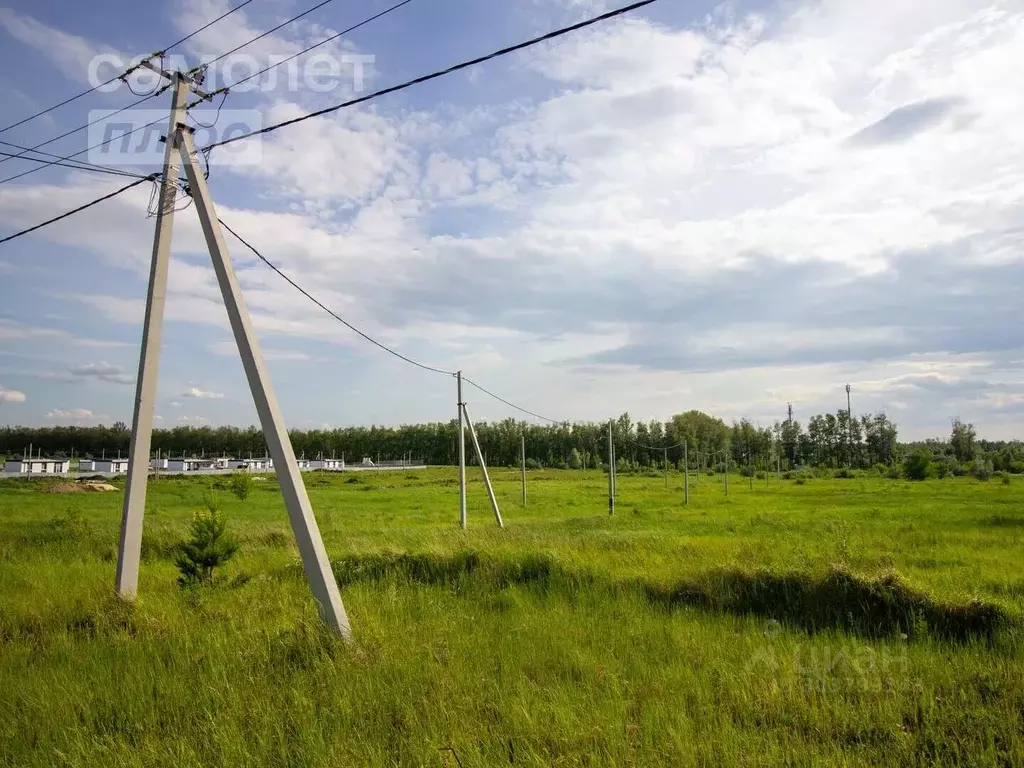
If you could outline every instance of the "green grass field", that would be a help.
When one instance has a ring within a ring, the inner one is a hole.
[[[307,477],[307,485],[358,641],[350,648],[322,629],[305,582],[275,479],[258,482],[247,502],[237,501],[220,478],[162,479],[151,483],[138,601],[130,606],[112,597],[121,493],[45,493],[45,482],[0,481],[0,762],[6,765],[114,766],[879,765],[1019,765],[1024,763],[1024,574],[1021,570],[1024,484],[962,478],[914,483],[873,478],[749,484],[735,475],[725,499],[720,477],[700,477],[684,507],[681,477],[620,477],[617,514],[607,515],[606,478],[598,472],[531,472],[526,510],[520,506],[518,472],[492,472],[507,528],[497,530],[481,483],[471,474],[469,531],[459,530],[454,470]],[[180,590],[173,558],[193,515],[212,491],[243,547],[212,588]]]

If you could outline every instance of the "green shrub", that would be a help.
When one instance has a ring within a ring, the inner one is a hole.
[[[230,486],[231,491],[239,500],[244,502],[249,496],[251,492],[252,482],[249,473],[244,472],[236,472],[231,475]]]
[[[542,468],[542,465],[536,460],[532,458],[527,458],[525,462],[526,468],[529,470],[537,470]]]
[[[959,466],[958,462],[951,456],[941,456],[935,458],[933,462],[934,475],[940,479],[950,476]]]
[[[927,449],[921,449],[904,459],[902,469],[903,475],[906,479],[918,481],[924,480],[933,475],[934,471],[932,460],[932,455]]]
[[[207,511],[196,513],[190,526],[191,537],[182,543],[175,563],[180,573],[178,581],[182,587],[204,584],[213,585],[216,569],[222,566],[236,554],[240,545],[226,530],[226,521],[217,511],[215,506],[210,504]]]
[[[980,481],[988,481],[992,475],[992,463],[982,459],[977,459],[972,466],[970,470],[970,475]]]

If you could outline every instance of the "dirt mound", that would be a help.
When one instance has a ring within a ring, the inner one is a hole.
[[[40,489],[40,492],[45,493],[71,493],[80,492],[84,489],[79,485],[72,482],[58,482],[46,486]]]
[[[118,491],[117,487],[108,483],[98,482],[89,482],[83,484],[80,486],[82,490],[89,491],[101,492]]]

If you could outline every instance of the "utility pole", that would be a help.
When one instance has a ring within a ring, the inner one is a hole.
[[[190,82],[180,73],[172,75],[173,94],[165,145],[162,180],[156,219],[136,389],[129,463],[125,486],[116,574],[116,592],[121,598],[132,599],[136,596],[148,474],[148,458],[150,453],[164,313],[180,155],[178,144],[178,124],[185,124]]]
[[[609,471],[608,475],[609,490],[608,501],[609,515],[614,515],[615,503],[614,462],[615,462],[612,432],[612,422],[609,420],[608,431],[608,453]]]
[[[727,447],[724,452],[725,454],[725,464],[724,483],[725,495],[728,496],[729,492],[729,448]]]
[[[846,384],[845,388],[848,401],[848,465],[851,469],[853,465],[852,415],[851,398],[851,388],[850,384]]]
[[[178,173],[177,157],[183,166],[254,403],[267,442],[306,575],[321,618],[348,642],[352,640],[350,626],[298,466],[295,455],[224,239],[223,234],[197,154],[192,131],[184,122],[188,90],[194,90],[204,99],[210,96],[202,92],[188,74],[165,72],[148,62],[143,63],[175,85],[166,140],[164,174],[156,225],[137,382],[128,486],[123,509],[116,584],[118,595],[129,599],[136,595],[157,375],[157,366],[162,328],[171,240],[172,213]]]
[[[456,373],[457,383],[458,437],[458,469],[460,524],[463,529],[467,529],[466,484],[465,455],[465,440],[463,406],[462,375],[461,370]]]
[[[527,503],[526,490],[526,467],[525,444],[525,436],[521,434],[521,474],[522,496],[522,504],[525,509]]]
[[[668,479],[668,469],[667,448],[663,448],[664,470],[664,476],[665,488],[667,489],[669,484]]]
[[[689,481],[688,458],[688,443],[684,440],[683,446],[684,448],[684,502],[687,506],[689,502]]]
[[[464,403],[462,410],[482,473],[489,498],[498,526],[503,528],[503,522],[490,479],[485,460],[472,421],[469,416],[467,407]]]

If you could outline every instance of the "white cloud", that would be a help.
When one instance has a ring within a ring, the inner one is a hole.
[[[37,50],[52,59],[55,65],[68,77],[82,84],[86,84],[90,64],[97,55],[103,53],[115,54],[121,61],[128,62],[129,56],[117,53],[114,49],[78,36],[69,34],[8,8],[0,8],[0,25],[16,40]],[[105,67],[97,70],[104,80],[119,74],[113,67]]]
[[[26,401],[26,395],[22,392],[17,390],[9,389],[0,386],[0,402],[7,403],[13,403],[15,402],[22,403]]]
[[[191,387],[181,394],[181,397],[199,399],[223,399],[225,394],[211,391],[206,391],[196,387]]]
[[[960,355],[976,354],[984,364],[1008,359],[1006,381],[972,369],[956,377],[1004,386],[1020,369],[1005,338],[1004,293],[969,310],[969,298],[1011,284],[1013,272],[992,269],[1021,264],[1020,216],[1024,211],[1024,151],[1014,132],[1024,121],[1024,99],[1006,83],[1006,73],[1024,70],[1024,11],[1018,2],[801,0],[762,7],[758,15],[715,14],[685,28],[634,17],[570,37],[513,62],[518,74],[536,77],[543,95],[510,103],[499,86],[493,104],[438,105],[421,112],[386,103],[307,121],[267,137],[263,167],[226,172],[254,188],[245,208],[221,208],[224,219],[334,310],[374,336],[441,367],[463,366],[498,382],[512,399],[581,418],[629,410],[662,416],[680,404],[767,419],[792,396],[809,407],[830,402],[836,381],[884,382],[861,390],[881,407],[915,379],[886,382]],[[240,282],[260,337],[301,337],[377,353],[310,305],[228,238]],[[149,191],[141,188],[96,208],[88,226],[72,218],[39,233],[62,245],[86,248],[145,277],[152,226],[139,215]],[[226,318],[210,268],[176,256],[206,252],[193,216],[181,216],[176,227],[167,319],[226,328]],[[0,189],[6,223],[30,224],[96,196],[105,183],[72,174],[67,185]],[[83,295],[103,319],[139,324],[143,292],[117,296]],[[246,39],[257,24],[239,12],[211,29],[204,51]],[[192,28],[227,8],[222,2],[191,0],[181,23]],[[304,115],[311,107],[293,97],[274,104],[268,120]],[[304,359],[280,341],[267,345],[267,358]],[[922,425],[934,422],[932,403],[908,416]],[[1005,392],[997,391],[984,402],[1014,404]],[[212,351],[233,356],[233,345],[214,343]],[[398,364],[383,356],[375,376]],[[938,262],[947,269],[908,279]],[[497,66],[486,75],[498,85],[503,72]],[[950,308],[960,300],[970,318]]]
[[[50,419],[61,419],[78,420],[91,419],[94,417],[92,411],[86,409],[76,408],[71,409],[54,409],[45,414],[45,418]]]

